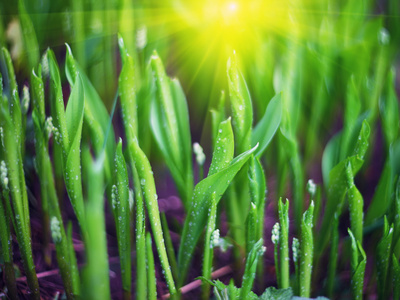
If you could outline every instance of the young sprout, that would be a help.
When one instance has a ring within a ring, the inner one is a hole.
[[[312,201],[307,211],[303,215],[301,225],[301,241],[300,245],[299,276],[299,293],[300,297],[310,297],[311,285],[311,280],[314,248],[313,231],[312,233],[313,224],[314,202]]]
[[[280,279],[281,281],[279,285],[280,288],[289,288],[289,245],[288,241],[289,225],[289,201],[287,198],[284,205],[281,198],[278,203],[279,211],[280,228],[279,243],[279,248],[280,270]]]

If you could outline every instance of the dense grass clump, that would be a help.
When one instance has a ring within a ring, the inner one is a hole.
[[[0,231],[1,297],[43,299],[130,299],[283,299],[319,297],[336,299],[373,297],[400,299],[400,123],[396,73],[400,42],[400,3],[396,0],[381,2],[350,0],[338,1],[203,1],[167,1],[163,3],[119,0],[82,3],[76,0],[65,3],[20,0],[16,3],[0,3],[0,43],[2,47],[0,59]],[[57,27],[60,18],[65,23],[62,29]]]

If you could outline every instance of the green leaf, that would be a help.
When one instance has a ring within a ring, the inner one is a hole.
[[[311,279],[313,264],[314,249],[313,230],[313,222],[314,204],[312,201],[308,209],[303,215],[301,226],[300,256],[299,269],[300,269],[299,276],[299,288],[301,297],[310,297],[311,287]]]
[[[18,0],[19,19],[21,24],[21,28],[24,45],[25,53],[28,59],[28,65],[29,71],[36,67],[39,61],[40,54],[39,53],[39,47],[34,28],[32,21],[30,17],[26,10],[24,0]]]
[[[366,152],[368,145],[368,141],[370,130],[367,122],[363,121],[362,127],[352,152],[351,156],[343,160],[332,169],[329,174],[328,193],[328,198],[323,219],[322,226],[320,232],[319,247],[319,251],[322,252],[328,242],[332,219],[335,213],[337,213],[339,217],[344,203],[345,195],[348,189],[347,182],[347,173],[346,168],[349,163],[351,167],[351,173],[354,177],[360,169],[364,162],[363,158]]]
[[[260,146],[255,156],[259,157],[263,154],[276,132],[279,127],[281,119],[282,113],[282,103],[281,99],[282,97],[282,93],[278,93],[280,94],[275,95],[269,103],[264,114],[264,115],[252,132],[252,145],[255,145],[256,143],[260,143]]]
[[[193,189],[193,180],[190,129],[188,115],[188,110],[186,100],[178,80],[170,80],[166,74],[161,60],[155,51],[151,58],[151,65],[154,76],[154,80],[155,96],[152,102],[151,109],[151,128],[157,144],[161,151],[177,187],[179,193],[186,208],[188,208],[188,202]]]
[[[259,257],[262,256],[265,251],[265,247],[263,247],[263,239],[261,238],[260,240],[255,243],[248,255],[246,261],[245,269],[243,277],[241,290],[240,293],[240,298],[244,300],[251,291],[254,281],[256,272],[257,264]]]
[[[293,292],[291,288],[281,289],[277,289],[274,287],[268,287],[264,292],[259,298],[261,300],[291,300],[293,297]]]
[[[237,65],[237,60],[235,52],[233,54],[229,59],[227,65],[227,70],[228,82],[232,114],[233,123],[232,123],[235,136],[236,153],[241,153],[248,150],[251,145],[251,140],[253,116],[252,104],[250,95],[245,81]]]
[[[84,97],[81,79],[77,79],[77,83],[73,86],[69,100],[68,100],[66,116],[68,136],[69,136],[71,143],[69,149],[67,150],[67,154],[64,166],[64,178],[70,200],[76,214],[82,230],[85,234],[85,223],[83,198],[81,176],[81,157],[80,152],[84,104]]]
[[[234,152],[234,140],[233,133],[231,125],[231,118],[229,118],[219,124],[216,140],[211,164],[209,169],[208,176],[214,175],[214,174],[228,166],[233,158]]]
[[[351,281],[352,287],[353,299],[363,299],[363,293],[364,277],[366,265],[366,255],[362,247],[360,242],[356,240],[350,229],[348,229],[349,234],[351,238],[352,244],[352,260],[351,258],[352,274]]]
[[[150,223],[158,253],[170,293],[175,295],[176,291],[175,284],[173,279],[166,250],[164,242],[161,224],[157,199],[158,197],[156,191],[153,173],[149,162],[146,156],[139,146],[136,138],[133,143],[130,144],[129,149],[131,151],[134,163],[140,180],[148,214]]]
[[[124,42],[121,36],[119,36],[119,44],[121,56],[123,62],[123,66],[119,78],[119,90],[118,88],[121,103],[121,107],[122,117],[124,123],[125,133],[128,143],[136,136],[138,136],[138,126],[137,105],[135,87],[135,75],[134,62],[133,58],[128,53],[125,47]]]
[[[213,260],[213,248],[211,244],[211,237],[215,229],[216,225],[217,204],[215,200],[215,193],[212,194],[210,212],[208,217],[206,231],[205,235],[204,250],[203,258],[202,273],[204,278],[211,280],[211,275]],[[210,293],[209,285],[208,285],[203,282],[202,285],[202,299],[209,299]]]
[[[280,198],[278,203],[279,219],[280,223],[279,244],[280,249],[279,254],[280,266],[279,264],[280,272],[280,277],[281,281],[277,284],[281,288],[289,288],[289,244],[288,240],[289,230],[289,201],[287,198],[284,205],[282,201],[282,198]]]
[[[101,99],[82,69],[76,61],[68,44],[66,44],[67,49],[65,69],[66,75],[69,82],[72,87],[74,86],[79,75],[81,81],[84,93],[84,115],[85,125],[89,127],[90,132],[90,136],[96,156],[99,156],[105,145],[106,152],[104,169],[106,181],[111,180],[111,174],[113,157],[115,152],[115,142],[114,131],[110,122],[110,117]]]
[[[54,55],[53,51],[49,49],[47,52],[48,64],[49,62],[50,76],[51,108],[53,119],[54,125],[58,130],[60,134],[61,144],[63,151],[64,161],[69,151],[70,145],[70,139],[69,139],[66,121],[64,104],[59,68]]]
[[[378,244],[376,252],[377,252],[376,256],[377,278],[377,285],[378,295],[380,299],[387,299],[389,295],[389,292],[387,288],[388,284],[388,273],[389,269],[390,253],[392,245],[393,233],[393,225],[389,226],[388,222],[385,215],[384,223],[383,234],[382,238]]]
[[[363,236],[363,202],[364,204],[363,198],[361,194],[357,188],[354,183],[354,177],[352,171],[351,163],[349,162],[346,168],[347,182],[347,187],[348,189],[347,193],[347,197],[349,204],[350,217],[351,229],[353,233],[356,240],[362,244]]]
[[[157,298],[157,289],[156,282],[155,269],[153,252],[152,247],[152,242],[150,233],[146,233],[146,257],[147,275],[148,281],[147,279],[148,289],[148,298],[146,299],[152,300],[156,300]]]
[[[121,265],[121,271],[122,283],[124,291],[130,293],[131,289],[131,251],[130,228],[130,220],[129,197],[129,181],[128,174],[124,157],[122,153],[122,140],[121,138],[118,144],[115,155],[115,168],[114,174],[116,189],[115,200],[113,204],[115,219],[119,253]]]
[[[196,185],[192,199],[192,205],[185,220],[178,257],[178,264],[181,272],[180,277],[181,281],[180,284],[183,284],[196,244],[207,222],[208,211],[211,205],[210,200],[214,192],[217,195],[215,201],[218,203],[222,196],[237,173],[247,161],[257,148],[258,144],[255,147],[245,152],[238,156],[226,167],[213,175],[209,176]]]

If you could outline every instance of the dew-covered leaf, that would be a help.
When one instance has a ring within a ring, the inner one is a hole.
[[[234,142],[233,133],[231,125],[231,119],[230,118],[220,123],[218,129],[218,133],[216,138],[215,145],[212,157],[212,161],[209,169],[208,176],[210,176],[225,168],[230,163],[233,158],[234,152]]]
[[[218,203],[222,196],[237,173],[247,161],[257,148],[258,144],[256,146],[238,156],[226,167],[213,175],[209,176],[196,185],[192,199],[192,205],[185,220],[178,257],[178,262],[181,273],[180,276],[181,281],[180,284],[183,284],[195,247],[206,224],[211,203],[210,203],[212,195],[215,191],[216,196],[215,201]]]
[[[129,150],[132,154],[134,162],[140,181],[141,186],[143,193],[151,227],[157,250],[170,293],[175,295],[176,291],[175,284],[173,279],[165,246],[163,236],[160,217],[155,184],[152,170],[149,162],[146,156],[139,146],[137,141],[135,138],[134,142],[129,145]]]
[[[282,113],[282,100],[281,102],[282,93],[278,93],[280,94],[275,95],[269,103],[264,114],[262,118],[253,130],[252,135],[252,145],[255,145],[256,143],[260,143],[260,145],[255,156],[259,157],[262,155],[272,139],[280,124]]]
[[[152,102],[151,109],[151,128],[154,136],[177,187],[179,193],[182,198],[185,207],[192,192],[193,186],[191,147],[190,128],[189,124],[187,102],[178,80],[172,80],[167,76],[162,62],[156,51],[151,58],[151,63],[154,79],[155,96]]]
[[[229,91],[232,114],[232,123],[235,136],[236,153],[241,153],[248,150],[251,146],[251,137],[253,117],[253,112],[250,94],[245,81],[238,67],[237,62],[236,54],[234,53],[229,59],[227,65],[227,71]]]

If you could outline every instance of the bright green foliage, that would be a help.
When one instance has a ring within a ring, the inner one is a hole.
[[[123,59],[123,66],[119,78],[119,86],[118,90],[120,98],[122,117],[124,123],[125,133],[128,141],[133,140],[134,136],[138,136],[138,127],[137,123],[138,119],[137,114],[137,108],[134,77],[135,79],[134,60],[129,54],[125,46],[124,41],[121,36],[118,37],[119,45],[122,61]]]
[[[148,294],[148,298],[146,299],[152,300],[157,300],[156,281],[155,273],[154,258],[152,248],[152,242],[150,233],[146,233],[146,258],[147,274]]]
[[[7,70],[9,75],[9,87],[12,94],[9,105],[5,105],[4,97],[1,97],[3,102],[0,108],[0,127],[2,128],[1,141],[1,160],[4,160],[5,166],[8,171],[7,179],[10,192],[10,200],[5,196],[5,202],[10,201],[10,206],[9,211],[13,211],[11,217],[21,253],[24,268],[26,273],[28,284],[32,294],[32,299],[39,299],[39,287],[36,275],[34,262],[32,257],[30,220],[28,202],[24,171],[23,171],[21,147],[22,147],[21,134],[22,130],[21,125],[21,112],[17,87],[10,57],[7,51],[3,47],[3,53],[6,59]]]
[[[175,295],[176,291],[175,284],[173,279],[165,247],[162,231],[157,199],[158,197],[156,191],[153,174],[150,164],[146,156],[140,148],[136,139],[129,146],[129,151],[130,151],[139,177],[143,195],[145,202],[157,250],[168,286],[170,293]]]
[[[207,223],[206,231],[205,235],[204,250],[203,260],[202,275],[205,279],[211,280],[211,274],[213,262],[213,252],[214,254],[213,246],[211,242],[212,235],[215,229],[216,224],[217,204],[215,200],[216,196],[214,192],[211,196],[211,205]],[[202,284],[202,299],[209,299],[210,293],[210,289],[209,285],[204,282]]]
[[[82,69],[76,61],[69,46],[66,44],[67,50],[65,71],[69,84],[73,87],[81,81],[84,99],[84,114],[83,112],[84,126],[89,128],[89,137],[96,155],[99,156],[105,148],[105,154],[104,175],[107,182],[111,181],[111,178],[113,166],[113,159],[115,151],[115,142],[114,131],[109,121],[109,115],[101,99]]]
[[[355,176],[360,169],[364,161],[363,159],[367,149],[370,130],[368,123],[365,120],[362,125],[361,130],[352,151],[352,155],[343,160],[334,167],[329,173],[328,198],[320,232],[319,247],[319,251],[323,251],[329,238],[330,230],[332,228],[331,224],[334,214],[337,213],[339,218],[341,213],[347,189],[347,179],[346,172],[350,172],[350,170],[346,171],[347,165],[351,166],[351,174]],[[333,155],[328,151],[331,151],[329,144],[324,154],[324,158]]]
[[[194,249],[207,221],[208,210],[210,209],[210,204],[211,194],[215,192],[216,196],[215,201],[218,203],[222,196],[237,173],[247,161],[251,155],[257,148],[257,146],[238,156],[230,162],[228,166],[219,168],[218,172],[204,179],[199,183],[197,184],[193,193],[192,205],[185,220],[178,257],[178,263],[180,270],[180,283],[182,284],[185,278]],[[220,162],[224,164],[226,162]]]
[[[114,212],[116,227],[119,253],[121,264],[121,273],[123,284],[123,288],[129,295],[131,291],[131,253],[130,226],[130,217],[131,215],[129,207],[129,180],[125,160],[122,153],[122,139],[120,139],[116,150],[114,162],[115,161],[114,177],[115,179],[115,193],[113,193],[114,199],[112,199],[112,205]]]
[[[44,111],[40,112],[44,101],[43,97],[44,93],[42,80],[33,73],[32,75],[34,107],[32,117],[34,123],[36,156],[36,167],[40,180],[42,201],[43,211],[45,203],[50,223],[50,227],[52,236],[56,249],[57,259],[64,285],[66,294],[68,299],[73,299],[80,294],[80,287],[73,283],[79,281],[79,274],[72,270],[77,269],[77,265],[74,251],[70,257],[69,246],[70,241],[67,238],[62,221],[61,211],[59,205],[53,174],[50,157],[48,151],[48,145],[49,133],[45,129],[46,123],[44,119]]]
[[[363,204],[364,202],[361,194],[357,188],[354,183],[354,179],[352,173],[351,161],[349,162],[346,168],[347,184],[348,191],[347,193],[347,197],[349,204],[350,220],[351,226],[351,230],[354,235],[355,239],[362,245],[363,237]]]
[[[260,239],[260,240],[256,242],[248,254],[246,260],[246,264],[241,287],[240,298],[243,299],[250,293],[252,288],[256,273],[257,264],[259,257],[263,255],[266,249],[263,245],[263,239]]]
[[[313,264],[313,254],[314,250],[313,231],[313,220],[314,204],[312,201],[308,209],[303,215],[301,226],[301,232],[299,266],[299,293],[300,297],[310,297],[311,289],[311,279]]]
[[[158,146],[159,147],[170,170],[180,195],[187,210],[190,206],[189,202],[193,188],[192,160],[191,149],[191,140],[189,128],[188,110],[186,100],[179,81],[176,79],[171,80],[166,74],[161,60],[156,52],[151,56],[151,65],[154,76],[155,86],[155,96],[152,102],[151,111],[151,128]]]
[[[88,172],[88,199],[85,205],[85,222],[87,226],[87,239],[85,240],[87,264],[82,272],[83,283],[82,292],[82,298],[89,299],[111,299],[110,291],[109,272],[109,267],[107,251],[107,244],[105,228],[104,203],[103,171],[104,159],[104,154],[95,161],[93,161],[90,153],[87,149],[83,154],[83,161]]]
[[[28,62],[29,69],[31,70],[36,67],[39,61],[39,47],[35,31],[32,22],[30,14],[27,13],[25,5],[25,0],[19,0],[18,5],[19,19],[21,23],[22,35],[25,51]]]
[[[252,202],[251,201],[250,209],[247,217],[246,224],[246,253],[249,254],[250,252],[257,240],[256,239],[258,235],[258,228],[259,228],[258,224],[257,209],[256,205]]]
[[[349,229],[348,231],[351,238],[352,251],[351,258],[351,265],[352,271],[351,280],[353,299],[363,299],[363,293],[364,277],[366,265],[367,261],[365,252],[360,242],[356,240],[356,239],[351,230]]]
[[[389,224],[385,216],[384,222],[383,235],[380,241],[377,246],[376,255],[376,263],[378,282],[377,280],[378,295],[379,299],[387,299],[390,292],[389,287],[391,282],[388,282],[388,278],[390,269],[389,267],[391,255],[390,254],[393,238],[393,225],[389,226]]]
[[[255,127],[252,133],[252,137],[251,138],[253,147],[256,143],[260,143],[260,146],[256,154],[257,157],[260,157],[265,151],[265,150],[271,141],[277,130],[279,126],[281,121],[282,109],[282,93],[279,93],[272,98],[269,103],[263,116],[259,122]]]
[[[245,81],[239,70],[236,55],[234,52],[228,61],[227,68],[228,81],[230,98],[233,121],[233,127],[235,138],[236,154],[241,153],[248,150],[251,145],[251,140],[253,117],[251,98]]]
[[[279,264],[280,282],[278,282],[279,288],[285,289],[289,287],[289,244],[288,240],[289,228],[289,201],[287,198],[284,205],[280,197],[278,204],[279,218],[280,223],[279,240]]]

